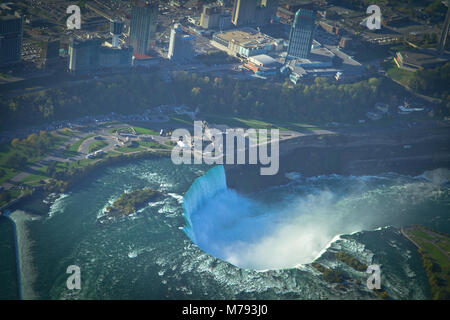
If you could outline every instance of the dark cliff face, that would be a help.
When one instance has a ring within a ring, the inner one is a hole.
[[[352,175],[371,175],[389,172],[412,175],[419,175],[425,171],[440,168],[450,168],[450,148],[448,131],[444,131],[437,134],[425,134],[420,133],[408,135],[402,134],[388,134],[369,136],[359,136],[341,135],[300,137],[280,143],[280,161],[279,172],[272,176],[260,176],[260,165],[225,165],[228,186],[238,191],[246,193],[253,192],[272,186],[285,184],[289,182],[285,175],[289,172],[298,172],[305,176],[313,176],[329,174]]]

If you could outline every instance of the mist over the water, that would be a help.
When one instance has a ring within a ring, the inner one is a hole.
[[[304,197],[299,197],[291,203],[282,202],[270,207],[238,194],[232,190],[227,190],[205,202],[203,206],[197,210],[192,217],[193,229],[196,236],[197,245],[206,252],[240,267],[260,270],[265,269],[277,269],[293,267],[299,264],[311,262],[337,233],[349,233],[363,229],[360,221],[348,214],[333,210],[333,204],[335,200],[333,193],[326,191]]]
[[[262,193],[251,197],[243,196],[230,189],[219,190],[214,196],[201,199],[198,206],[189,214],[194,242],[203,250],[214,256],[227,261],[239,267],[260,270],[289,268],[301,264],[312,262],[336,235],[371,229],[399,222],[410,213],[409,207],[430,198],[432,192],[439,192],[439,188],[436,184],[416,178],[408,177],[411,181],[406,182],[404,177],[397,176],[363,177],[345,177],[334,175],[315,178],[299,179],[290,185],[266,190]],[[207,181],[201,181],[205,188],[209,190]],[[189,190],[191,195],[202,190]],[[208,178],[208,174],[199,179]]]

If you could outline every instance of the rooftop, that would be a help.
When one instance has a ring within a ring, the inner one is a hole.
[[[232,30],[221,33],[216,34],[216,36],[226,41],[230,42],[234,42],[244,47],[257,47],[262,45],[262,44],[275,42],[275,39],[269,36],[259,32],[257,30],[250,28],[241,28],[243,29]]]
[[[249,58],[249,60],[252,60],[258,62],[263,65],[266,66],[271,65],[278,62],[277,61],[277,60],[269,56],[264,54],[259,54],[261,55],[256,55],[252,57]]]
[[[447,60],[437,57],[433,56],[433,55],[420,52],[408,51],[401,51],[400,54],[404,63],[405,63],[418,66],[422,66],[430,64],[441,63],[445,62]]]

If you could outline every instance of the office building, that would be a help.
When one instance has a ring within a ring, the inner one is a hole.
[[[268,24],[275,15],[277,10],[278,4],[278,0],[235,0],[232,13],[232,22],[235,26],[239,27],[246,26],[260,26]]]
[[[82,73],[108,69],[125,69],[131,67],[132,61],[132,47],[108,47],[102,45],[102,39],[87,39],[85,40],[71,39],[69,46],[69,71],[72,73]]]
[[[450,5],[447,3],[448,8],[447,9],[446,17],[443,25],[443,29],[441,34],[440,39],[438,46],[438,52],[442,54],[445,50],[445,45],[447,40],[449,27],[450,25]]]
[[[294,21],[291,28],[289,39],[289,43],[287,53],[288,57],[293,58],[308,58],[310,53],[312,44],[315,27],[315,15],[313,11],[305,9],[299,9],[296,13]]]
[[[59,57],[60,41],[58,40],[50,40],[50,39],[44,43],[42,48],[41,55],[42,61],[45,66],[46,67],[50,67],[55,65],[58,64]]]
[[[131,11],[130,32],[130,44],[133,49],[134,53],[148,55],[155,42],[158,11],[158,4],[154,1],[134,0]]]
[[[235,30],[231,30],[220,33],[215,33],[211,42],[212,45],[221,50],[225,51],[229,54],[235,56],[248,58],[248,57],[257,55],[270,53],[276,51],[281,47],[281,41],[259,32],[252,28],[246,27]]]
[[[184,61],[192,59],[194,55],[193,44],[195,37],[190,35],[186,35],[182,30],[179,24],[175,24],[171,31],[169,47],[168,58],[175,61]]]
[[[220,16],[222,15],[223,11],[223,6],[219,6],[218,4],[210,4],[208,5],[204,5],[203,8],[201,15],[200,22],[200,26],[206,29],[218,28],[219,26]]]
[[[21,53],[23,33],[23,20],[22,16],[18,15],[13,15],[10,14],[6,15],[0,16],[0,65],[4,65],[21,61]]]
[[[269,24],[271,22],[272,18],[276,16],[277,9],[278,7],[278,0],[261,0],[260,4],[257,8],[256,15],[256,19],[257,25],[262,26]]]
[[[112,36],[112,47],[118,47],[119,45],[119,36],[122,34],[124,25],[123,21],[117,20],[112,20],[114,21],[110,21],[110,33]]]

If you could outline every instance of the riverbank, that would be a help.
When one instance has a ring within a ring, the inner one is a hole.
[[[331,174],[362,176],[391,172],[408,175],[419,175],[426,171],[441,168],[450,168],[450,149],[449,144],[450,128],[447,124],[439,127],[421,128],[401,128],[363,133],[359,132],[308,136],[299,137],[280,142],[280,153],[279,170],[277,174],[272,176],[260,176],[260,165],[225,165],[228,186],[241,192],[248,193],[274,186],[286,184],[290,181],[286,175],[290,173],[300,174],[307,177]]]
[[[31,250],[32,242],[29,236],[27,224],[32,218],[28,214],[23,211],[16,210],[12,213],[6,215],[13,223],[14,227],[15,249],[16,254],[17,282],[18,298],[26,300],[36,300],[38,297],[33,288],[37,275],[37,273],[34,267],[33,258]]]

